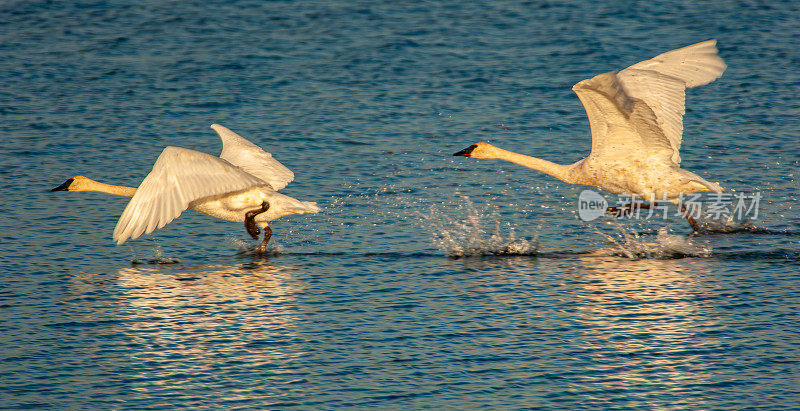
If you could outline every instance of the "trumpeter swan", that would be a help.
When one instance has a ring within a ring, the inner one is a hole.
[[[568,183],[598,187],[613,193],[639,197],[651,201],[670,201],[679,206],[695,231],[699,230],[698,224],[689,215],[679,200],[682,195],[704,191],[723,192],[722,187],[680,167],[681,159],[679,155],[683,129],[682,118],[685,111],[685,89],[706,84],[720,77],[727,66],[717,54],[716,41],[712,39],[665,53],[633,65],[619,72],[613,71],[579,82],[572,88],[582,102],[589,120],[592,138],[591,152],[587,157],[567,166],[501,149],[482,141],[458,152],[454,156],[507,160],[548,174]]]
[[[227,128],[214,123],[211,127],[221,137],[223,148],[219,157],[188,149],[176,147],[166,147],[155,162],[152,170],[137,188],[104,184],[79,175],[71,178],[51,191],[96,191],[129,197],[130,201],[120,217],[113,234],[113,239],[119,244],[164,226],[176,218],[187,208],[207,215],[229,221],[244,222],[247,231],[254,239],[258,239],[260,225],[264,230],[264,239],[259,246],[259,251],[264,251],[272,233],[267,223],[282,216],[297,213],[315,213],[321,210],[314,202],[301,201],[277,192],[294,179],[294,173],[257,146]]]

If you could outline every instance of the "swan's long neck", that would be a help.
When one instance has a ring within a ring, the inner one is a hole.
[[[130,198],[132,198],[136,192],[137,189],[133,187],[121,186],[107,184],[98,182],[97,187],[94,191],[99,191],[111,194],[123,196]]]
[[[571,166],[558,164],[545,160],[513,152],[495,147],[492,147],[491,156],[494,158],[505,160],[542,172],[569,183],[573,183],[573,179],[569,172]]]
[[[75,187],[69,186],[68,191],[93,191],[100,192],[132,198],[136,192],[136,188],[132,187],[112,185],[103,183],[85,177],[75,181]]]

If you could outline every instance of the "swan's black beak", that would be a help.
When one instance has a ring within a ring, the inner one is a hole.
[[[69,186],[73,183],[73,179],[71,178],[67,180],[67,181],[60,185],[50,190],[51,192],[56,191],[68,191]]]
[[[453,156],[459,156],[470,157],[470,155],[475,148],[477,148],[477,144],[474,144],[464,149],[453,154]]]

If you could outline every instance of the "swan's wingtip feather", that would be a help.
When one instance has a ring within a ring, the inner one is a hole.
[[[129,235],[125,233],[117,227],[114,232],[112,236],[113,241],[115,241],[116,245],[120,245],[127,241],[129,239]]]
[[[215,131],[218,136],[223,142],[223,150],[227,142],[228,144],[232,141],[236,141],[243,140],[249,144],[252,144],[236,133],[230,129],[220,124],[215,123],[210,126],[211,129]]]

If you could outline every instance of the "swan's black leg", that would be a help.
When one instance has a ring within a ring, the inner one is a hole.
[[[272,234],[272,231],[270,227],[265,227],[265,232],[264,239],[260,245],[259,246],[259,252],[263,253],[266,249],[266,246]]]
[[[688,211],[682,203],[680,206],[680,210],[683,215],[688,221],[692,228],[694,232],[699,232],[701,229],[700,225],[699,225],[695,219],[691,217]]]
[[[262,213],[267,211],[270,207],[267,202],[263,202],[260,208],[255,210],[249,211],[245,214],[245,218],[244,223],[246,229],[249,235],[254,239],[258,239],[260,231],[254,220],[255,216]]]
[[[638,203],[630,202],[621,206],[609,207],[605,211],[618,218],[624,216],[633,214],[633,213],[636,208],[643,209],[648,209],[652,208],[652,204],[645,202],[640,202]]]
[[[632,205],[630,203],[619,206],[607,207],[606,212],[611,214],[614,217],[619,218],[628,214],[631,213]]]

